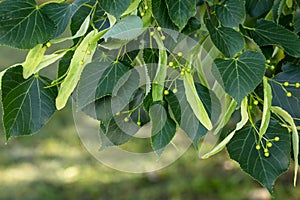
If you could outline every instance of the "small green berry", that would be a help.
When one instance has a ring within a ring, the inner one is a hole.
[[[161,40],[165,40],[166,38],[163,34],[161,37]]]
[[[185,72],[187,70],[185,68],[181,68],[181,72]]]
[[[291,92],[287,92],[286,95],[288,97],[292,97],[292,93]]]
[[[290,28],[291,27],[294,25],[291,21],[289,24]]]
[[[192,71],[190,70],[192,69],[188,68],[187,67],[186,72],[190,73]]]
[[[256,100],[254,100],[253,103],[254,105],[258,105],[260,103]]]
[[[284,82],[283,84],[285,87],[289,86],[289,83],[288,82]]]
[[[150,36],[154,36],[155,33],[152,31],[150,32]]]
[[[272,147],[274,145],[270,142],[267,142],[267,147]]]
[[[161,27],[157,27],[157,30],[160,31],[163,29]]]
[[[180,73],[181,76],[184,76],[185,74],[184,70],[183,72],[182,70]]]
[[[273,72],[275,70],[275,66],[273,65],[271,65],[270,68]]]
[[[266,153],[270,151],[266,148],[265,150],[264,148],[264,153]]]
[[[127,117],[125,117],[124,120],[125,122],[129,122],[129,118]]]
[[[296,88],[299,88],[300,87],[300,83],[297,82],[295,85]]]
[[[137,123],[138,126],[141,126],[141,122],[139,120]]]
[[[116,116],[120,116],[121,114],[122,113],[118,112],[117,111]]]
[[[169,95],[169,91],[168,90],[164,90],[164,95]]]
[[[142,17],[146,14],[143,12],[140,13],[141,17]]]
[[[267,152],[265,153],[264,154],[265,157],[269,157],[271,155]]]
[[[261,146],[260,145],[256,145],[256,149],[259,150],[261,149]]]
[[[173,62],[169,62],[168,66],[169,65],[171,67],[175,66],[174,65],[174,63]]]
[[[147,9],[150,7],[146,6],[144,8],[145,10],[149,10]]]
[[[178,55],[180,57],[183,55],[182,52],[178,52],[177,56]]]
[[[272,62],[268,59],[267,61],[266,59],[266,63],[269,64]]]
[[[280,140],[281,139],[277,136],[274,138],[274,142],[275,140],[276,142]]]
[[[176,88],[175,87],[172,91],[174,94],[178,92],[178,89]]]
[[[46,45],[48,48],[51,47],[52,44],[49,42],[47,42]]]

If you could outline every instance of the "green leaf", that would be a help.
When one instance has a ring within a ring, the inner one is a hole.
[[[294,32],[298,33],[299,31],[300,33],[300,8],[299,8],[295,11],[294,16]]]
[[[223,150],[233,137],[237,131],[243,128],[246,123],[247,123],[249,118],[248,113],[248,101],[247,97],[242,101],[241,108],[241,121],[237,123],[236,127],[232,132],[228,134],[225,139],[224,139],[215,147],[210,151],[201,157],[202,159],[206,159],[216,154],[222,150]]]
[[[274,106],[278,106],[282,108],[288,112],[295,120],[295,122],[299,127],[300,123],[300,89],[296,87],[296,83],[299,83],[300,77],[300,70],[299,65],[294,65],[288,64],[283,67],[283,72],[282,72],[278,74],[274,77],[275,83],[274,81],[270,81],[270,86],[271,84],[273,94],[273,98],[272,105]],[[283,87],[283,82],[288,82],[290,86],[284,87]],[[286,93],[291,91],[292,97],[287,97]]]
[[[58,110],[64,108],[67,102],[70,95],[71,95],[75,88],[80,78],[80,76],[85,65],[91,62],[92,58],[93,55],[96,49],[98,43],[97,43],[100,38],[104,33],[105,32],[99,32],[99,33],[95,30],[89,33],[83,40],[77,48],[72,58],[68,72],[66,77],[63,81],[60,88],[58,95],[56,99],[56,106]]]
[[[137,16],[133,15],[131,15],[122,19],[116,24],[105,34],[104,34],[103,38],[106,40],[109,38],[117,39],[122,40],[130,40],[135,38],[141,34],[142,32],[143,23],[141,19]]]
[[[26,58],[25,62],[22,64],[23,68],[23,77],[26,79],[34,73],[41,62],[45,52],[46,52],[47,47],[41,44],[38,44],[38,45],[29,51]]]
[[[45,86],[48,86],[51,82],[50,80],[41,76],[32,76],[25,80],[23,77],[22,66],[17,66],[7,70],[2,79],[2,101],[4,113],[3,117],[3,121],[6,134],[6,138],[8,139],[12,136],[30,135],[38,131],[49,119],[55,111],[55,98],[57,94],[57,88],[53,87],[45,89]]]
[[[162,104],[162,102],[155,102],[150,108],[149,113],[152,124],[151,133],[151,141],[152,147],[159,156],[162,154],[166,146],[170,143],[174,136],[176,132],[176,124],[171,117],[170,117],[168,112]]]
[[[168,10],[169,15],[174,24],[178,26],[179,27],[179,31],[183,30],[183,29],[186,25],[191,17],[195,16],[196,12],[196,0],[180,0],[176,1],[170,0],[166,0],[166,3]]]
[[[262,15],[267,13],[272,8],[274,0],[246,0],[246,5],[247,13],[251,15],[249,16],[256,17],[262,16]]]
[[[243,37],[240,32],[238,32],[232,28],[226,27],[217,27],[219,28],[214,27],[211,21],[210,20],[206,20],[206,26],[210,34],[211,39],[216,47],[227,57],[232,57],[237,53],[241,51],[244,47],[244,41]]]
[[[193,111],[186,97],[186,93],[183,81],[177,81],[176,86],[178,91],[175,95],[171,90],[170,94],[165,96],[165,99],[169,106],[171,110],[176,121],[182,130],[186,133],[190,140],[194,143],[194,146],[197,150],[198,146],[198,142],[202,137],[208,133],[208,131],[199,121]],[[214,93],[199,83],[195,83],[196,90],[208,114],[211,119],[212,123],[214,123],[218,120],[220,112],[221,105]]]
[[[56,29],[56,33],[55,31],[54,37],[56,37],[60,35],[64,32],[68,25],[72,17],[82,5],[90,1],[88,0],[75,0],[72,4],[66,3],[50,3],[46,5],[42,8],[42,11],[46,14],[47,14],[50,19],[55,22],[57,28]]]
[[[217,80],[223,87],[226,92],[236,100],[239,105],[243,98],[252,92],[261,81],[264,75],[265,71],[265,61],[266,63],[265,57],[261,53],[253,51],[247,50],[242,55],[237,58],[231,59],[221,59],[219,58],[215,59],[215,66],[213,66],[212,71],[214,75]]]
[[[22,49],[30,49],[36,46],[36,45],[45,43],[52,38],[55,31],[55,24],[42,10],[38,8],[34,0],[8,0],[0,2],[0,44],[14,47]]]
[[[132,123],[131,119],[128,123],[124,121],[124,117],[122,114],[121,116],[117,116],[111,119],[108,125],[106,127],[105,125],[101,123],[100,126],[100,130],[101,146],[100,150],[102,150],[110,146],[117,146],[121,145],[125,143],[132,138],[132,137],[139,129],[139,127],[133,123]]]
[[[265,20],[259,20],[254,28],[248,31],[251,38],[253,38],[256,43],[261,46],[272,45],[277,45],[281,47],[286,53],[292,56],[299,58],[300,56],[300,40],[297,34],[271,21]]]
[[[131,1],[129,0],[100,0],[102,1],[98,1],[100,6],[107,12],[115,17],[115,18],[119,19],[121,15],[125,12],[130,5]]]
[[[130,69],[130,67],[129,66],[124,64],[121,62],[116,61],[109,66],[100,77],[101,77],[98,82],[95,97],[97,99],[101,98],[108,95],[112,95],[114,91],[115,89],[116,91],[116,86],[118,82]]]
[[[171,20],[168,12],[166,12],[167,8],[166,2],[163,0],[152,0],[152,12],[155,19],[160,27],[166,28],[174,30],[176,30],[178,29],[175,24]]]
[[[256,149],[257,142],[257,134],[254,128],[251,126],[246,127],[237,132],[228,144],[227,148],[230,158],[238,162],[243,170],[255,179],[257,180],[272,193],[272,189],[274,184],[277,177],[283,173],[288,170],[291,155],[290,153],[291,145],[290,141],[291,139],[290,135],[287,129],[283,127],[277,122],[271,121],[269,127],[266,132],[265,137],[271,140],[278,136],[281,139],[277,142],[272,140],[273,145],[269,150],[269,157],[264,156],[264,149],[262,148],[259,150]],[[264,146],[266,146],[265,142],[263,139]]]
[[[245,9],[245,1],[243,0],[228,0],[223,3],[224,4],[218,5],[216,7],[216,13],[217,17],[222,24],[223,26],[232,27],[237,27],[244,22],[246,16]]]
[[[212,128],[212,123],[208,114],[201,99],[200,98],[196,89],[192,74],[186,73],[184,79],[184,86],[187,100],[192,109],[194,113],[197,118],[206,129],[211,130]]]

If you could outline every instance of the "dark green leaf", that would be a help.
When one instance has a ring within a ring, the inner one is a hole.
[[[198,18],[193,17],[191,18],[190,18],[187,24],[183,30],[182,29],[182,33],[186,35],[190,35],[196,32],[201,28],[201,24],[200,20],[196,19]]]
[[[168,10],[169,15],[174,24],[178,26],[180,31],[185,27],[191,17],[195,16],[196,12],[196,0],[181,0],[177,1],[171,0],[166,0],[166,3]]]
[[[254,28],[249,30],[249,34],[251,38],[253,38],[256,43],[261,46],[272,45],[277,45],[281,47],[288,54],[295,57],[300,57],[300,40],[296,33],[292,32],[285,28],[271,21],[265,20],[259,20]]]
[[[246,0],[246,5],[247,13],[251,15],[250,16],[254,17],[258,17],[263,15],[264,14],[265,14],[272,8],[274,0]]]
[[[223,26],[233,27],[237,27],[244,22],[246,14],[245,11],[245,1],[243,0],[228,0],[223,3],[224,4],[218,5],[216,7],[216,14],[218,19],[219,19]]]
[[[55,25],[53,21],[38,8],[34,0],[8,0],[0,2],[0,44],[11,46],[22,49],[30,49],[38,44],[42,44],[46,42],[51,39],[55,31]]]
[[[232,59],[220,59],[218,58],[214,61],[215,65],[212,69],[212,71],[217,80],[224,88],[226,92],[230,95],[240,104],[243,98],[245,97],[255,89],[257,85],[261,82],[265,72],[265,62],[266,62],[265,58],[262,53],[246,50],[240,57]]]
[[[98,99],[104,97],[102,96],[112,95],[112,94],[115,89],[117,83],[123,75],[124,76],[130,69],[131,68],[121,62],[114,62],[116,63],[112,63],[104,72],[99,80],[97,87],[96,94],[95,98],[96,97]]]
[[[159,26],[160,26],[164,28],[173,29],[171,30],[176,30],[178,29],[175,24],[171,20],[169,15],[167,11],[166,13],[167,7],[165,0],[152,0],[152,11],[153,15]]]
[[[278,74],[273,79],[277,81],[276,82],[270,81],[270,84],[272,88],[273,96],[273,100],[272,105],[281,107],[285,110],[293,117],[296,124],[300,126],[300,88],[296,88],[295,85],[296,83],[300,83],[300,67],[297,65],[293,65],[287,64],[283,69],[284,71]],[[283,83],[288,81],[289,85],[288,87],[283,87]],[[292,97],[287,97],[286,92],[287,91],[292,93]]]
[[[131,1],[129,0],[98,0],[99,4],[105,11],[114,16],[118,19],[119,19],[122,14],[126,11],[129,6]]]
[[[27,79],[23,79],[22,70],[22,66],[17,66],[7,70],[2,79],[2,102],[4,111],[3,120],[4,125],[7,139],[13,136],[29,135],[34,133],[38,131],[49,119],[56,110],[55,105],[55,99],[57,95],[57,87],[45,88],[43,87],[50,85],[51,81],[49,79],[39,76],[32,76]]]
[[[82,5],[90,1],[88,0],[75,0],[74,2],[70,4],[68,3],[52,3],[45,5],[42,9],[42,11],[46,13],[49,17],[49,18],[55,22],[57,28],[55,33],[54,36],[55,37],[59,36],[60,35],[64,32],[68,25],[72,17]]]
[[[59,78],[65,76],[67,72],[70,65],[71,60],[74,54],[74,51],[68,51],[64,56],[59,62],[58,69],[58,73],[57,77]]]
[[[143,51],[143,58],[145,63],[158,63],[159,59],[159,53],[158,49],[148,48],[144,48]]]
[[[294,16],[294,32],[298,33],[299,31],[300,33],[300,8],[299,8],[295,11]]]
[[[101,123],[100,126],[100,130],[101,146],[100,150],[102,150],[110,146],[121,145],[125,143],[132,138],[132,137],[139,129],[139,127],[135,124],[130,121],[126,122],[124,120],[125,115],[123,115],[112,118],[107,126]]]
[[[227,149],[231,158],[239,163],[241,168],[247,173],[257,180],[272,193],[274,183],[278,176],[288,170],[291,154],[291,137],[287,129],[283,127],[277,122],[271,121],[270,125],[266,132],[265,137],[271,140],[278,136],[281,139],[277,142],[273,141],[272,140],[273,146],[269,148],[269,157],[265,157],[263,147],[259,150],[256,149],[257,141],[258,137],[257,133],[253,127],[246,127],[237,132],[235,136],[231,140],[227,146]],[[266,147],[265,139],[262,141]]]
[[[243,36],[232,28],[226,27],[221,27],[217,28],[213,26],[212,22],[210,20],[206,20],[206,26],[210,34],[210,36],[215,46],[227,57],[232,57],[237,53],[241,51],[244,47],[244,41]]]
[[[154,103],[150,108],[150,109],[149,113],[152,124],[151,135],[151,141],[152,147],[159,156],[162,154],[166,146],[170,143],[174,136],[176,132],[176,124],[170,116],[166,109],[165,108],[162,104],[163,103]]]
[[[165,96],[166,101],[170,107],[174,116],[175,120],[176,120],[180,127],[187,135],[194,144],[195,148],[197,148],[199,139],[208,133],[207,129],[201,124],[195,115],[193,111],[186,98],[185,89],[182,81],[177,81],[177,88],[178,92],[175,94],[170,91],[169,95]],[[206,110],[208,114],[212,120],[212,124],[217,122],[220,112],[220,107],[221,109],[220,103],[217,99],[215,95],[205,87],[198,83],[196,83],[195,86],[200,98],[203,103]]]

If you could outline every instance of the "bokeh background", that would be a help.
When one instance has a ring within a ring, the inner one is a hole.
[[[271,200],[270,194],[249,176],[241,171],[238,164],[230,160],[225,151],[207,160],[201,160],[198,156],[196,151],[192,147],[179,159],[171,165],[159,171],[142,174],[131,174],[117,171],[106,167],[89,154],[81,143],[76,131],[72,116],[72,109],[70,105],[63,110],[56,113],[45,127],[39,132],[32,136],[13,138],[6,143],[2,122],[0,124],[0,200],[53,200],[93,200],[97,199],[122,200],[140,199],[159,200],[244,200]],[[293,200],[300,200],[300,186],[293,188],[293,172],[291,170],[277,180],[274,190],[274,198],[280,200],[286,199]],[[0,69],[2,70],[13,64],[22,62],[25,58],[27,52],[8,47],[0,46]],[[45,69],[43,73],[53,78],[57,69],[53,66]],[[134,147],[141,144],[130,143],[133,148],[143,148],[140,146]]]

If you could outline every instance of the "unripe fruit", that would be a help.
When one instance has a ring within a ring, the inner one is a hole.
[[[261,149],[261,146],[260,145],[256,145],[256,149],[259,150]]]
[[[161,40],[165,40],[166,38],[163,34],[161,37]]]
[[[154,36],[155,33],[152,31],[150,32],[150,36]]]
[[[271,155],[267,152],[265,153],[264,154],[265,157],[269,157]]]
[[[129,118],[127,117],[125,117],[124,120],[125,122],[129,122]]]
[[[52,44],[49,42],[47,42],[46,45],[48,48],[51,47]]]
[[[266,153],[270,151],[268,149],[264,149],[265,154]]]
[[[169,91],[168,90],[164,90],[164,95],[169,95]]]
[[[280,139],[277,135],[274,139],[275,141],[279,141]]]
[[[177,56],[178,55],[180,57],[183,55],[182,52],[178,52]]]
[[[267,142],[267,147],[272,147],[274,145],[270,142]]]
[[[173,91],[174,94],[178,92],[178,89],[176,88],[174,88]]]
[[[142,17],[146,14],[143,12],[140,13],[141,17]]]
[[[138,126],[141,126],[141,122],[139,120],[137,123]]]
[[[292,97],[292,93],[291,92],[287,92],[286,95],[288,97]]]
[[[163,29],[161,27],[157,27],[157,30],[160,31]]]
[[[300,87],[300,83],[296,83],[295,86],[297,88],[299,88]]]
[[[256,100],[254,100],[253,103],[254,105],[258,105],[260,103]]]
[[[169,62],[168,66],[169,65],[171,67],[175,66],[174,65],[174,63],[173,62]]]
[[[117,111],[116,116],[120,116],[121,114],[122,113],[118,112]]]
[[[284,82],[283,84],[285,87],[289,86],[289,83],[288,82]]]
[[[148,6],[145,6],[144,9],[147,10],[148,8]]]

